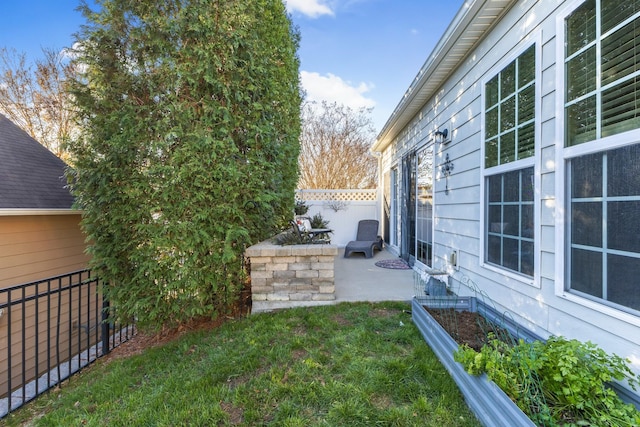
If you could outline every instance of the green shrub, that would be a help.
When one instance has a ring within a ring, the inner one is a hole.
[[[295,206],[294,209],[295,215],[304,215],[308,212],[309,208],[309,207],[304,200],[297,199],[295,202]]]
[[[477,375],[485,373],[535,422],[545,426],[555,426],[568,425],[573,426],[588,425],[618,427],[640,425],[640,413],[632,404],[625,404],[607,384],[612,381],[625,381],[635,390],[639,379],[630,369],[627,360],[615,355],[609,355],[590,341],[585,343],[560,337],[552,337],[546,342],[527,343],[521,340],[516,346],[510,346],[494,338],[478,352],[466,346],[461,346],[455,355],[455,360],[461,363],[470,374]]]
[[[107,284],[105,294],[124,317],[137,317],[139,325],[156,327],[183,322],[195,317],[232,314],[246,280],[243,253],[246,247],[271,236],[290,220],[298,174],[301,93],[299,85],[298,32],[288,18],[282,0],[233,1],[131,0],[101,0],[92,11],[86,2],[80,8],[87,22],[78,34],[77,64],[82,71],[73,83],[73,99],[82,127],[69,146],[73,166],[68,178],[83,214],[83,228],[88,237],[92,267]]]
[[[324,219],[320,213],[317,213],[312,217],[310,221],[312,229],[313,228],[320,229],[324,229],[328,228],[329,222],[329,221]]]

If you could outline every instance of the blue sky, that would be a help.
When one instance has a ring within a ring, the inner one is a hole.
[[[299,52],[301,79],[309,99],[335,101],[353,107],[373,107],[372,120],[378,133],[455,15],[464,2],[463,0],[287,0],[287,8],[295,25],[299,27],[302,39]],[[77,31],[84,18],[75,10],[80,0],[4,0],[2,6],[3,23],[0,27],[0,46],[16,49],[27,54],[30,59],[40,56],[42,47],[60,49],[70,46],[73,40],[72,34]]]

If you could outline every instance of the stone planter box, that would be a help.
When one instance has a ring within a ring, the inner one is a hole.
[[[334,261],[339,249],[336,245],[326,244],[314,244],[281,246],[266,241],[250,247],[246,251],[246,256],[250,259],[251,269],[252,313],[290,307],[327,304],[335,301],[335,290]]]
[[[454,352],[458,349],[458,345],[429,313],[424,309],[423,305],[431,306],[438,304],[433,308],[453,308],[474,311],[477,301],[470,297],[452,297],[445,299],[441,298],[430,300],[432,301],[414,298],[412,302],[412,319],[428,344],[457,384],[467,403],[478,419],[483,425],[493,427],[503,426],[508,427],[517,426],[521,427],[528,426],[535,427],[535,425],[499,387],[484,375],[480,376],[469,375],[461,365],[453,359]]]

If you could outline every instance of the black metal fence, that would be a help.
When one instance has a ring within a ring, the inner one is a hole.
[[[90,270],[82,270],[64,275],[2,289],[0,289],[0,418],[60,383],[132,337],[136,331],[133,322],[120,324],[112,322],[116,317],[101,293],[99,278],[93,277]]]

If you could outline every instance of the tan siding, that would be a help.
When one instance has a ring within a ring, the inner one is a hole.
[[[49,216],[0,216],[0,288],[42,279],[86,268],[88,257],[85,253],[85,237],[79,226],[80,215],[53,215]]]
[[[22,382],[23,370],[26,382],[42,374],[57,364],[96,342],[96,330],[90,332],[90,343],[86,332],[77,325],[93,324],[96,317],[95,308],[96,288],[95,284],[90,290],[84,287],[81,294],[77,288],[73,289],[70,296],[69,291],[42,297],[37,304],[35,300],[21,304],[13,305],[0,316],[0,396],[7,394],[9,345],[8,337],[9,321],[11,321],[11,341],[12,389]],[[87,268],[88,257],[85,253],[85,237],[80,228],[80,215],[0,216],[0,289],[66,274]],[[12,291],[10,295],[4,293],[0,295],[0,302],[17,301],[25,296],[41,295],[69,284],[68,280],[41,283],[38,287],[30,286],[23,291]],[[88,300],[89,291],[94,298]],[[23,323],[23,311],[26,315]]]

